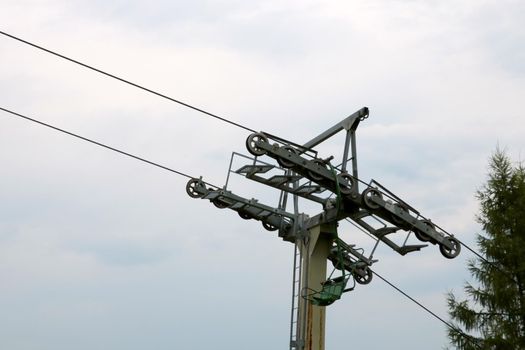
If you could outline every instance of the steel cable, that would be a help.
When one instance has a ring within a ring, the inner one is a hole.
[[[194,177],[185,173],[168,167],[152,161],[146,159],[121,150],[102,143],[85,137],[63,129],[55,126],[21,114],[2,107],[0,107],[0,111],[1,110],[12,115],[32,122],[71,136],[107,149],[132,158],[146,163],[188,178],[193,179]],[[220,187],[206,182],[204,183],[208,185],[216,188]]]
[[[59,53],[10,34],[0,30],[0,34],[50,54],[81,66],[96,72],[117,80],[155,95],[204,114],[219,120],[251,132],[256,132],[256,131],[239,123],[230,120],[207,111],[171,97],[159,92],[145,87],[141,85],[94,67],[82,62]]]
[[[395,285],[380,275],[376,272],[372,270],[372,273],[375,275],[398,292],[417,305],[423,309],[428,313],[440,321],[452,330],[463,336],[466,339],[472,344],[476,346],[477,348],[482,349],[482,347],[468,335],[463,332],[456,327],[451,324],[425,306]]]

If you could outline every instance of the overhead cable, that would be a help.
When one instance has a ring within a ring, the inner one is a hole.
[[[508,271],[499,266],[482,255],[462,241],[456,238],[459,243],[487,264],[491,266],[501,272],[509,279],[514,283],[518,283],[514,276]],[[447,235],[452,236],[452,235],[437,225],[435,226],[439,228],[447,234]]]
[[[52,125],[21,114],[2,107],[0,107],[0,111],[1,110],[12,115],[35,123],[65,134],[69,135],[82,140],[113,151],[132,158],[146,163],[185,177],[190,178],[194,178],[194,177],[183,172],[173,169],[152,161],[146,159],[121,150],[93,140],[71,132]],[[219,187],[209,183],[205,183],[213,187],[219,188]]]
[[[184,102],[166,95],[157,91],[147,88],[141,85],[94,67],[82,62],[59,53],[10,34],[0,30],[0,34],[15,40],[53,55],[86,68],[122,82],[147,92],[163,98],[199,112],[211,117],[251,132],[256,132],[256,131],[239,123],[230,120]]]
[[[63,59],[79,65],[132,86],[155,95],[171,101],[219,120],[243,129],[250,132],[256,132],[255,130],[238,123],[204,110],[151,89],[104,71],[54,51],[28,41],[8,33],[0,30],[0,34],[12,39],[20,42],[43,51]],[[502,272],[510,279],[514,282],[517,282],[512,275],[486,258],[462,241],[455,237],[459,243],[474,254],[480,259]],[[440,229],[449,236],[454,236],[441,228]],[[359,181],[364,183],[361,179]]]
[[[480,345],[472,339],[472,337],[466,334],[451,324],[425,306],[405,292],[385,278],[380,275],[375,271],[372,270],[372,273],[382,280],[401,294],[416,304],[423,309],[428,313],[440,321],[452,330],[460,334],[472,344],[476,346],[477,348],[482,349]]]
[[[127,156],[132,158],[163,169],[188,178],[194,178],[194,177],[180,171],[167,167],[160,164],[118,149],[82,136],[68,131],[50,124],[46,123],[10,110],[2,107],[0,107],[1,110],[12,115],[35,123],[82,140],[110,150]],[[464,336],[467,340],[480,349],[482,349],[480,345],[472,339],[472,337],[462,332],[458,329],[415,299],[376,272],[372,270],[372,273],[382,280],[401,294],[420,307],[454,331]],[[205,184],[218,188],[218,186],[208,183]]]

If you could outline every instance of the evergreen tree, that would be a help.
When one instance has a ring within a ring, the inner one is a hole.
[[[484,233],[477,235],[477,243],[480,254],[487,259],[476,258],[469,261],[468,268],[476,283],[466,283],[464,289],[467,300],[458,300],[453,293],[448,293],[449,314],[457,328],[448,331],[449,342],[460,350],[480,349],[485,350],[525,350],[525,170],[522,165],[513,166],[512,162],[503,151],[497,150],[490,160],[488,180],[476,194],[480,207],[477,220],[482,226]]]

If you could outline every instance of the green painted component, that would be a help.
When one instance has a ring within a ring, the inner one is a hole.
[[[342,276],[333,279],[329,279],[323,283],[323,287],[321,291],[314,294],[311,300],[312,304],[319,306],[327,306],[340,299],[345,289],[349,277]]]
[[[340,270],[342,271],[342,276],[327,279],[322,286],[322,290],[313,294],[311,300],[312,304],[319,306],[327,306],[340,299],[345,290],[349,276],[346,275],[344,267]],[[338,257],[342,265],[343,259],[341,246],[337,231],[338,222],[330,223],[328,230],[336,243],[338,251]],[[333,168],[330,163],[331,171],[334,176],[336,184],[336,206],[338,211],[339,211],[341,200],[341,196],[339,184],[334,168]]]
[[[326,306],[330,305],[341,298],[342,294],[346,291],[352,290],[345,288],[350,277],[350,275],[346,273],[344,266],[343,251],[341,246],[345,243],[339,239],[337,231],[338,223],[339,222],[335,221],[323,225],[323,232],[328,235],[335,243],[337,248],[339,264],[342,266],[341,270],[342,276],[331,278],[332,274],[337,270],[335,266],[334,269],[327,280],[322,283],[322,289],[318,291],[310,289],[314,292],[305,297],[308,300],[314,305],[319,306]],[[336,207],[338,212],[341,204],[341,196],[339,184],[334,168],[330,164],[332,173],[334,176],[336,184]]]

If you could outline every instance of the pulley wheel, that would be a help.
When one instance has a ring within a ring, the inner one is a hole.
[[[356,185],[355,187],[356,182],[355,178],[345,172],[338,175],[337,178],[339,183],[340,191],[342,194],[347,195],[352,193],[356,187]]]
[[[308,173],[312,180],[317,181],[319,181],[323,179],[324,178],[323,176],[318,174],[318,173],[311,170],[308,170]],[[311,161],[314,166],[318,168],[322,168],[326,169],[326,165],[322,160],[318,159],[313,159],[315,160]]]
[[[274,231],[278,230],[278,227],[270,224],[266,222],[262,222],[263,227],[267,230],[270,231]]]
[[[229,204],[219,199],[216,199],[211,202],[218,208],[221,209],[227,208],[229,205]]]
[[[266,152],[265,150],[258,147],[257,148],[257,143],[259,142],[263,142],[267,143],[268,141],[267,137],[264,134],[260,133],[252,133],[254,134],[249,135],[246,141],[246,145],[247,149],[252,155],[256,156],[260,156],[265,154]]]
[[[407,222],[397,215],[392,213],[391,216],[392,220],[396,225],[400,225],[407,224]],[[398,212],[408,213],[408,209],[405,206],[395,202],[394,207],[396,207]]]
[[[200,198],[204,195],[198,192],[197,192],[196,188],[199,184],[201,181],[198,179],[190,179],[187,184],[186,187],[186,191],[189,196],[193,198]]]
[[[446,240],[452,244],[453,248],[451,249],[448,248],[443,245],[440,245],[439,248],[441,253],[445,258],[452,259],[458,256],[461,250],[461,246],[459,241],[453,237],[446,237],[445,240]]]
[[[295,164],[291,161],[288,158],[292,155],[296,154],[296,150],[292,147],[287,145],[287,146],[282,147],[282,150],[286,151],[287,155],[285,159],[285,157],[279,157],[277,160],[277,161],[282,167],[286,168],[290,168],[294,166]]]
[[[362,198],[365,205],[370,209],[377,209],[381,207],[378,203],[374,202],[372,198],[376,199],[380,199],[382,198],[382,194],[377,189],[369,187],[362,193]]]
[[[355,279],[357,283],[364,285],[370,283],[373,277],[373,275],[372,270],[368,267],[363,268],[365,269],[360,269],[360,272],[364,273],[362,275],[356,271],[353,273],[354,279]]]
[[[433,240],[424,232],[420,231],[416,229],[415,231],[414,229],[414,233],[417,239],[423,242],[427,242]],[[435,229],[435,225],[431,222],[428,220],[423,220],[422,223],[430,228]]]
[[[239,216],[243,219],[247,220],[252,218],[253,217],[249,214],[245,212],[238,212]]]

